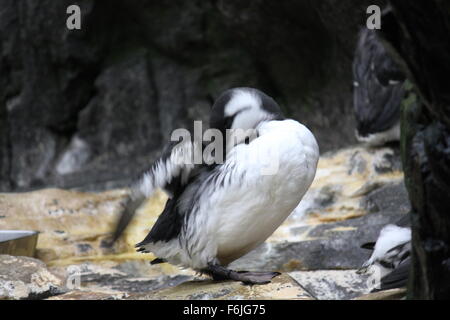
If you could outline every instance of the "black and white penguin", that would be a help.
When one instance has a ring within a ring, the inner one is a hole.
[[[153,253],[157,258],[152,263],[166,262],[183,267],[188,267],[219,280],[229,279],[250,284],[268,283],[278,272],[252,272],[234,271],[227,268],[228,264],[244,255],[262,243],[272,234],[297,206],[313,181],[319,156],[319,149],[314,135],[303,124],[291,119],[285,119],[279,106],[273,99],[257,89],[249,88],[235,88],[226,91],[218,98],[211,109],[210,126],[235,139],[233,144],[226,143],[224,163],[202,164],[187,164],[182,161],[182,156],[190,158],[195,149],[201,147],[190,141],[180,144],[171,143],[164,153],[138,181],[132,189],[131,196],[125,207],[115,238],[119,235],[142,200],[152,195],[157,188],[165,190],[169,196],[165,208],[145,239],[136,245],[139,251]],[[251,139],[236,138],[235,132],[241,129],[255,129],[256,135]],[[275,163],[276,171],[264,172]]]
[[[360,270],[361,273],[366,272],[373,273],[378,271],[379,281],[375,285],[373,292],[390,289],[406,287],[409,275],[411,264],[411,234],[410,219],[409,215],[406,215],[394,224],[389,224],[381,229],[377,240],[373,243],[364,244],[362,247],[368,249],[373,250],[372,254],[369,259],[365,262]]]
[[[404,87],[405,76],[394,61],[388,54],[379,39],[377,38],[376,31],[363,28],[360,33],[353,62],[353,104],[357,127],[356,128],[356,137],[359,141],[364,142],[371,146],[377,146],[392,141],[398,141],[400,138],[400,106],[405,94]]]

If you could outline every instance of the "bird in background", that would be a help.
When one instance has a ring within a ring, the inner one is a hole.
[[[357,140],[366,143],[370,146],[379,146],[392,141],[398,141],[400,137],[400,107],[406,92],[405,83],[406,79],[405,75],[388,53],[379,39],[375,30],[364,28],[360,31],[353,64],[353,103],[357,126],[356,131]],[[362,266],[358,273],[379,273],[380,278],[372,291],[374,292],[382,290],[405,287],[408,279],[411,262],[411,231],[409,215],[405,215],[395,224],[389,224],[382,228],[377,241],[362,245],[363,248],[372,250],[372,255]]]
[[[141,253],[151,252],[157,257],[151,264],[166,262],[183,267],[187,267],[218,280],[234,280],[249,284],[269,283],[279,272],[234,271],[227,267],[230,263],[246,254],[266,240],[280,225],[297,206],[313,181],[319,156],[319,148],[315,138],[308,128],[293,119],[286,119],[277,103],[270,97],[257,89],[243,87],[228,90],[221,94],[212,106],[209,127],[219,131],[226,137],[223,149],[224,159],[222,163],[205,163],[197,164],[187,163],[182,159],[192,158],[194,151],[205,147],[187,138],[183,143],[170,142],[163,153],[132,187],[113,236],[113,241],[117,240],[142,202],[159,188],[167,193],[168,199],[164,209],[146,237],[136,246]],[[240,137],[236,132],[250,129],[256,133],[252,136]],[[264,172],[275,160],[277,169],[272,172]]]
[[[368,249],[373,251],[370,257],[362,266],[358,273],[371,273],[378,272],[380,279],[376,284],[372,292],[375,292],[389,289],[406,287],[411,266],[411,228],[410,215],[406,214],[394,224],[388,224],[381,229],[377,241],[362,245],[362,248]]]
[[[352,67],[353,73],[353,104],[356,121],[356,130],[355,134],[358,141],[364,142],[371,146],[379,146],[392,141],[398,141],[400,138],[400,106],[405,94],[405,90],[404,86],[406,77],[395,62],[390,56],[378,38],[375,30],[364,28],[360,32]]]

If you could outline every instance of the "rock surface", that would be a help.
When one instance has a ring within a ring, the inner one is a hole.
[[[77,192],[52,189],[47,189],[24,194],[20,193],[12,194],[0,194],[0,229],[27,229],[40,231],[37,247],[37,257],[50,264],[67,263],[71,261],[97,259],[112,254],[121,253],[135,255],[134,244],[144,236],[163,208],[165,195],[159,193],[145,204],[139,213],[137,219],[130,227],[123,240],[119,242],[115,248],[111,249],[104,246],[104,241],[114,227],[121,202],[128,190],[120,190],[110,191],[98,194]],[[139,255],[142,259],[144,255]],[[119,255],[117,259],[122,259]]]
[[[103,245],[113,229],[122,200],[127,194],[128,190],[116,190],[99,193],[90,193],[48,189],[28,193],[14,194],[0,194],[0,229],[26,228],[40,231],[36,256],[47,264],[51,273],[62,279],[65,294],[56,296],[51,299],[271,299],[351,299],[364,293],[363,286],[367,277],[354,274],[371,253],[359,247],[364,243],[374,241],[385,224],[395,222],[406,214],[409,208],[408,201],[402,180],[402,173],[393,160],[399,154],[391,148],[367,149],[361,145],[321,156],[316,179],[299,207],[263,245],[233,263],[231,267],[243,270],[276,270],[285,272],[271,284],[250,289],[238,283],[227,282],[215,283],[188,270],[182,270],[169,264],[149,265],[149,261],[155,258],[150,254],[135,253],[134,244],[143,239],[162,210],[167,196],[159,192],[141,207],[123,236],[112,249]],[[388,197],[395,192],[396,197]]]
[[[232,266],[239,269],[254,269],[259,270],[270,269],[286,271],[299,270],[342,269],[350,269],[359,268],[370,256],[370,251],[361,248],[362,244],[375,241],[379,235],[379,231],[387,224],[396,222],[403,216],[397,212],[378,212],[368,214],[361,217],[343,221],[293,228],[290,232],[298,234],[298,238],[304,240],[296,241],[266,242],[254,251],[234,262]]]
[[[43,299],[63,292],[62,280],[50,272],[42,261],[27,257],[17,257],[6,255],[0,255],[0,300],[11,299]]]
[[[372,288],[370,280],[368,276],[358,274],[355,270],[322,270],[318,271],[302,271],[288,273],[294,279],[313,297],[320,300],[338,300],[351,299],[361,295],[369,293]]]
[[[135,300],[218,300],[228,299],[237,300],[245,299],[248,300],[261,300],[270,299],[309,300],[313,299],[310,295],[295,282],[292,278],[286,275],[275,278],[272,283],[260,286],[248,286],[233,282],[214,282],[210,280],[202,280],[198,279],[184,283],[173,288],[165,289],[153,292],[139,293],[127,291],[123,292],[97,288],[86,290],[74,290],[64,294],[49,298],[49,300],[114,300],[118,299]]]
[[[249,286],[234,282],[216,282],[209,280],[201,280],[186,282],[176,287],[162,290],[153,294],[133,295],[129,297],[132,299],[192,299],[199,300],[222,299],[245,300],[282,299],[309,300],[313,298],[291,278],[287,275],[281,275],[273,280],[269,285]]]

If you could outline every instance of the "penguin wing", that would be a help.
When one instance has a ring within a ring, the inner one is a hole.
[[[400,244],[394,247],[387,251],[385,255],[378,260],[379,263],[384,266],[388,268],[394,268],[394,269],[401,265],[406,259],[409,259],[411,252],[411,243],[409,240],[408,242]]]
[[[358,133],[362,136],[366,136],[374,133],[386,131],[399,121],[400,109],[400,104],[404,95],[403,83],[405,76],[388,54],[376,36],[375,31],[365,29],[361,34],[353,63],[353,76],[354,80],[353,101]]]
[[[164,210],[159,216],[152,228],[143,241],[135,245],[140,252],[146,252],[145,244],[161,242],[167,242],[179,236],[185,219],[192,211],[198,200],[201,183],[210,176],[212,172],[218,172],[213,170],[212,171],[213,166],[199,165],[195,167],[186,183],[181,183],[180,179],[175,180],[171,185],[173,193],[166,203]],[[180,204],[180,198],[184,198],[184,201],[188,200],[189,203]]]
[[[149,198],[159,188],[166,192],[170,198],[173,198],[180,189],[185,185],[196,166],[193,162],[194,157],[194,153],[202,148],[189,139],[180,142],[172,142],[166,146],[160,158],[155,161],[149,169],[145,171],[131,189],[131,193],[127,198],[124,204],[115,228],[111,241],[111,245],[119,238],[132,219],[136,211],[148,196]]]
[[[379,288],[372,290],[373,293],[378,291],[406,287],[408,279],[411,265],[411,258],[407,258],[396,268],[390,273],[386,275],[381,278]]]
[[[177,194],[174,198],[169,198],[162,213],[160,215],[150,231],[147,235],[144,240],[137,244],[135,246],[139,252],[149,252],[144,247],[146,244],[161,241],[167,242],[177,236],[181,230],[183,218],[182,214],[179,211],[177,204],[179,196]]]

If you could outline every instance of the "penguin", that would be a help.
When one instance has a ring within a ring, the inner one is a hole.
[[[313,181],[319,157],[319,148],[315,137],[307,127],[292,119],[285,118],[278,104],[269,96],[255,88],[240,87],[227,90],[220,95],[211,108],[209,127],[225,136],[222,150],[225,155],[222,162],[194,164],[181,158],[190,159],[195,150],[205,150],[203,144],[187,139],[182,143],[170,143],[159,159],[136,182],[124,207],[113,238],[117,239],[142,201],[153,194],[156,189],[161,188],[169,195],[164,209],[146,237],[136,245],[138,252],[152,253],[157,257],[151,264],[166,262],[185,268],[190,268],[214,279],[239,281],[245,284],[262,284],[270,282],[279,272],[259,272],[237,271],[226,268],[230,263],[246,254],[266,240],[281,224],[297,206]],[[240,130],[251,130],[255,135],[241,137],[236,133]]]
[[[411,266],[411,237],[410,216],[406,215],[394,224],[389,224],[383,227],[380,231],[378,238],[376,242],[363,244],[361,248],[369,249],[373,251],[369,259],[363,263],[362,268],[358,271],[361,273],[370,272],[377,268],[379,272],[380,279],[372,291],[373,292],[390,289],[406,287],[409,275],[409,271]]]
[[[370,146],[379,146],[392,141],[398,141],[400,138],[400,106],[405,94],[405,75],[387,52],[378,38],[375,30],[363,28],[360,32],[352,67],[353,75],[353,105],[356,122],[356,130],[355,134],[358,141],[366,143]]]

